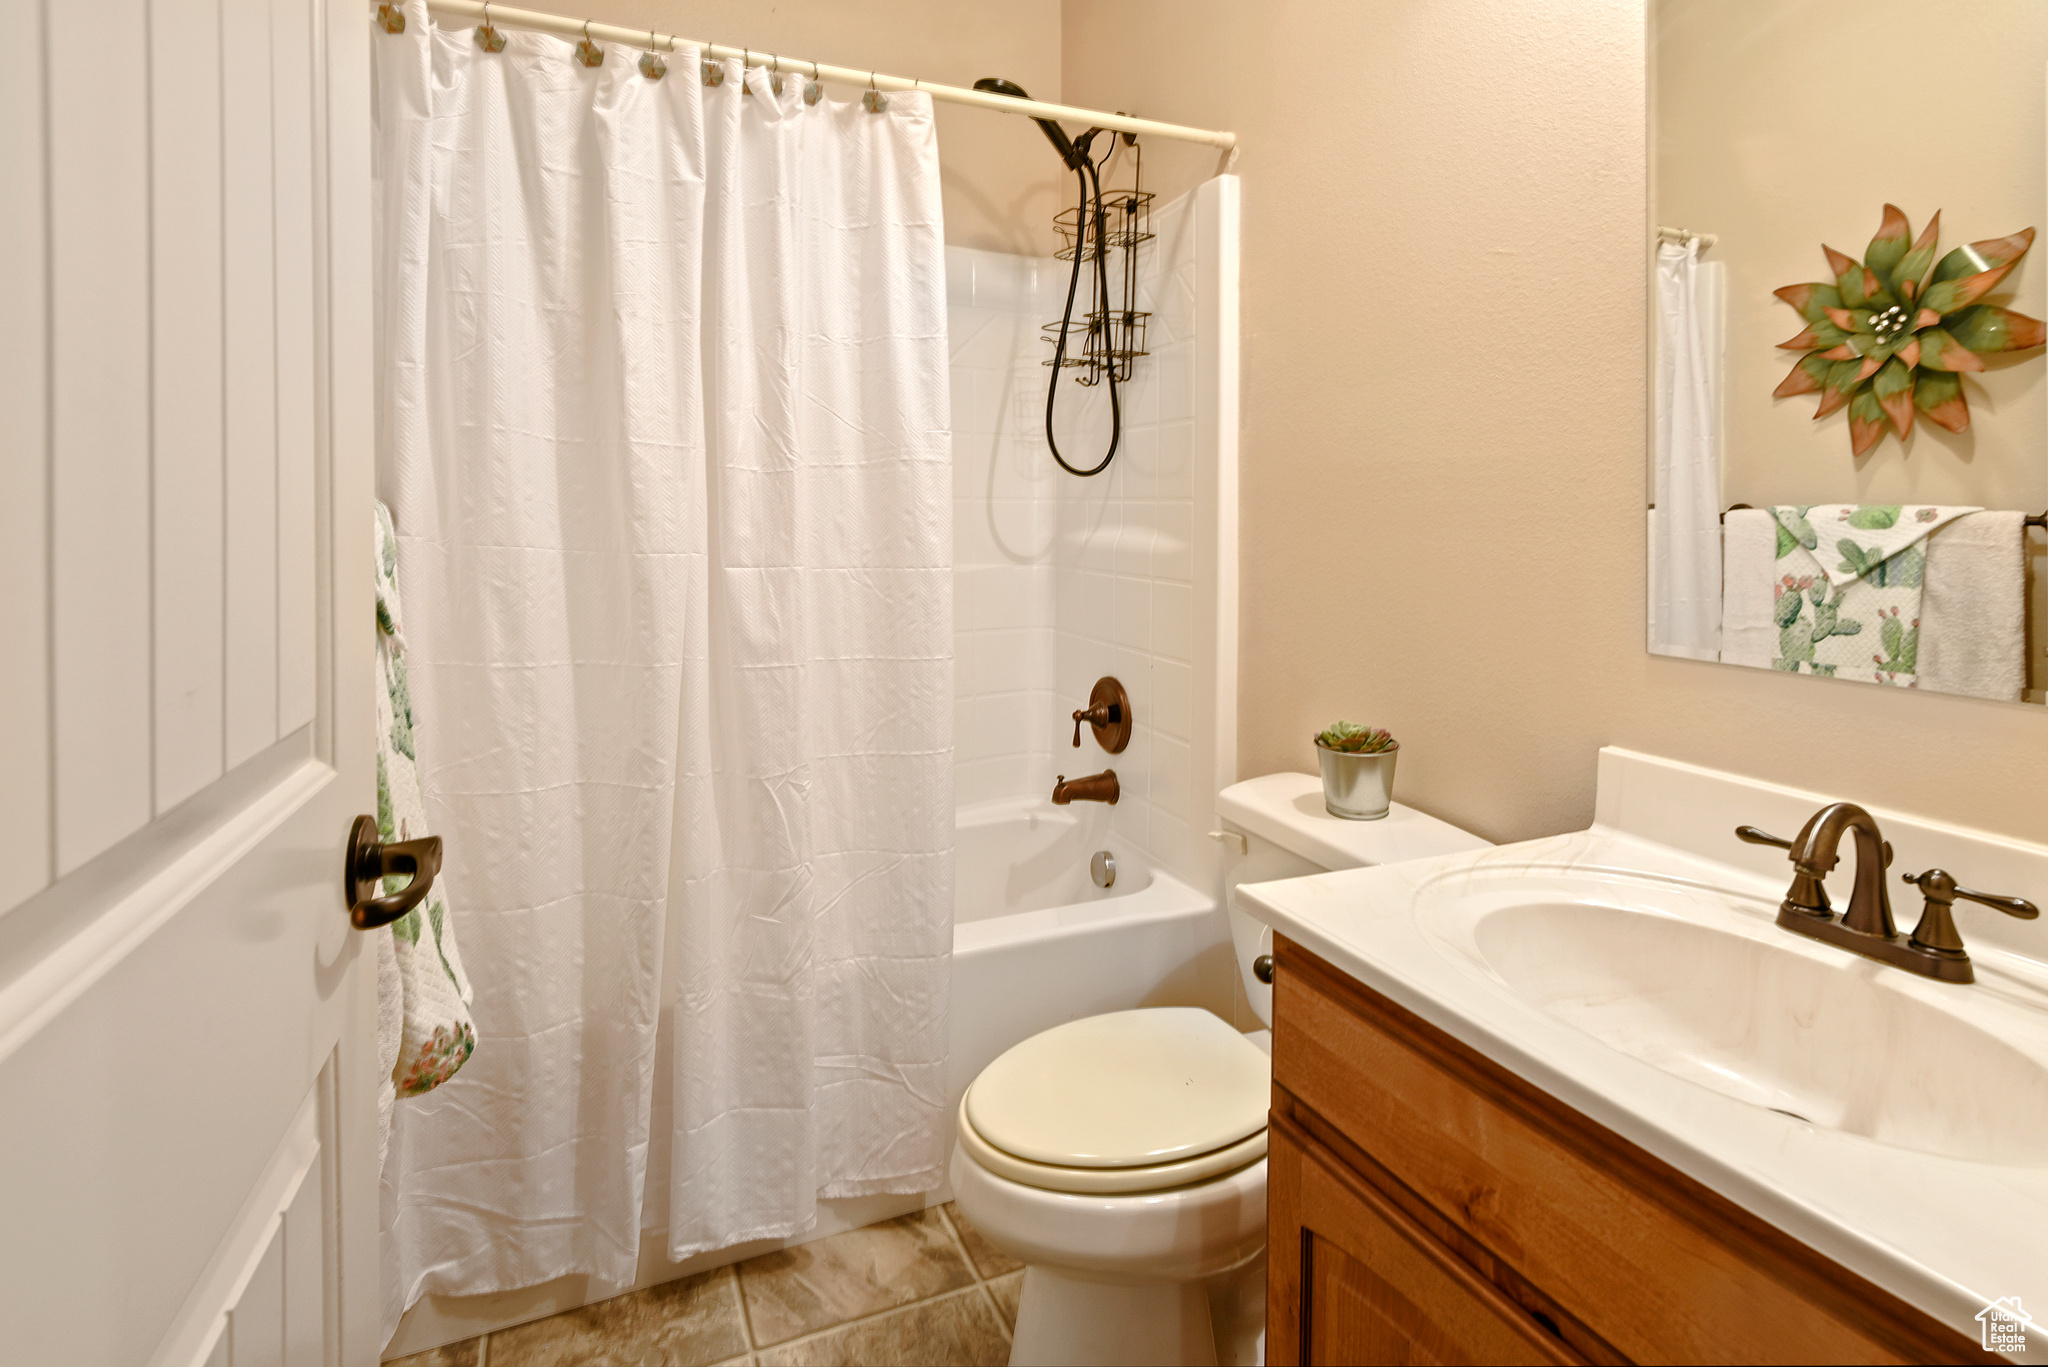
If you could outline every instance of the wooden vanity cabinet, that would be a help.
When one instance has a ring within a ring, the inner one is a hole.
[[[1984,1362],[1981,1347],[1738,1207],[1280,936],[1275,945],[1274,1099],[1269,1140],[1268,1363]]]

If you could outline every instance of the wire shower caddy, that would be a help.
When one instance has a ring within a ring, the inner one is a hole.
[[[1154,193],[1142,190],[1142,150],[1134,148],[1132,185],[1127,188],[1102,190],[1103,227],[1099,238],[1082,207],[1069,207],[1056,214],[1054,224],[1063,244],[1055,257],[1071,262],[1079,252],[1084,263],[1093,262],[1106,248],[1114,257],[1103,266],[1121,265],[1121,280],[1109,310],[1092,309],[1081,318],[1043,324],[1042,341],[1057,344],[1064,326],[1067,344],[1057,364],[1078,371],[1074,380],[1086,388],[1104,382],[1113,366],[1118,385],[1131,382],[1134,359],[1148,355],[1145,342],[1151,312],[1138,310],[1138,246],[1156,236],[1149,228]],[[1049,359],[1040,364],[1051,367],[1056,361]]]

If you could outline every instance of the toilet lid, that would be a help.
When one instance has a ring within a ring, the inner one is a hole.
[[[1150,1008],[1086,1018],[1047,1030],[1010,1049],[987,1067],[970,1087],[963,1106],[973,1130],[992,1146],[1031,1162],[1088,1168],[1136,1167],[1175,1162],[1234,1145],[1265,1129],[1270,1101],[1270,1059],[1261,1049],[1210,1012],[1195,1008]]]

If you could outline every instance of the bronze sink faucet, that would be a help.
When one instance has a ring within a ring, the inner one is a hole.
[[[1745,842],[1787,849],[1795,870],[1791,886],[1776,916],[1778,926],[1883,963],[1946,982],[1970,983],[1975,974],[1951,916],[1951,904],[1958,898],[1974,900],[2022,919],[2036,919],[2040,909],[2027,899],[1980,893],[1958,887],[1951,876],[1939,868],[1903,878],[1921,888],[1926,899],[1921,920],[1909,937],[1900,936],[1893,921],[1884,875],[1894,855],[1870,813],[1853,803],[1833,803],[1813,815],[1793,841],[1772,836],[1750,825],[1736,828],[1735,835]],[[1839,919],[1834,916],[1822,881],[1839,861],[1839,845],[1844,832],[1854,833],[1857,861],[1849,907]]]
[[[1057,776],[1051,800],[1055,805],[1066,805],[1076,801],[1095,801],[1115,805],[1120,798],[1120,786],[1115,772],[1112,768],[1101,773],[1069,780],[1063,775]]]

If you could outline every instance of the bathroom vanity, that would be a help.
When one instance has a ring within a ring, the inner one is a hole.
[[[1794,1240],[1282,936],[1276,940],[1274,1088],[1269,1145],[1268,1361],[1272,1364],[1370,1362],[1947,1362],[1983,1359],[1980,1346]]]
[[[1650,757],[1603,750],[1595,826],[1584,832],[1445,857],[1240,887],[1239,904],[1274,929],[1274,1077],[1269,1154],[1268,1362],[1984,1361],[1986,1324],[2019,1335],[2021,1362],[2047,1347],[2023,1315],[1998,1320],[1998,1306],[2048,1305],[2048,962],[2048,928],[1957,907],[1978,981],[1938,982],[1842,952],[1774,923],[1792,866],[1735,838],[1736,825],[1795,830],[1826,798]],[[1899,862],[1888,871],[1906,925],[1920,907],[1900,873],[1938,863],[1974,880],[2038,897],[2048,883],[2048,849],[1878,811]],[[1847,849],[1829,881],[1841,906],[1856,862]]]

